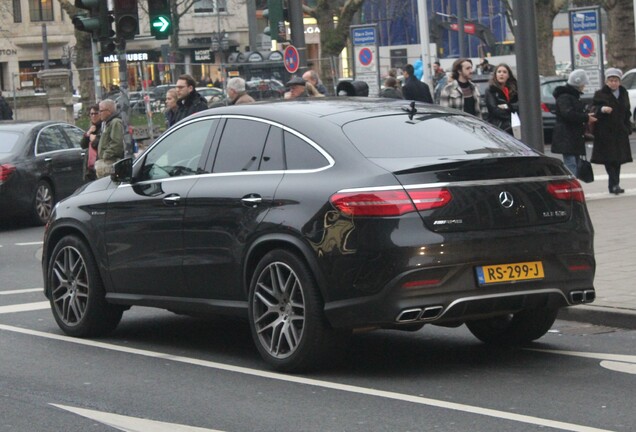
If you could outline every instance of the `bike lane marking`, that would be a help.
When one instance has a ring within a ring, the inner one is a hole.
[[[601,360],[600,366],[607,369],[618,372],[632,374],[636,375],[636,355],[626,355],[571,351],[540,349],[527,348],[526,350],[545,353],[587,358]]]
[[[369,388],[289,375],[192,358],[153,351],[127,347],[101,342],[77,338],[0,324],[0,330],[8,331],[33,336],[61,341],[119,352],[187,364],[285,382],[300,384],[363,395],[377,397],[473,414],[569,431],[580,432],[611,432],[608,430],[542,418],[458,403]]]
[[[50,303],[47,301],[41,301],[43,302],[38,302],[22,304],[11,305],[5,306],[0,306],[0,314],[11,313],[32,311],[46,309],[50,308]]]

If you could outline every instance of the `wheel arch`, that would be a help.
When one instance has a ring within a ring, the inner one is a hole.
[[[98,270],[104,286],[108,286],[109,280],[104,277],[102,263],[97,259],[98,255],[95,250],[93,243],[89,241],[88,236],[81,227],[70,224],[64,224],[56,227],[48,234],[46,243],[43,250],[43,274],[45,295],[49,298],[50,293],[48,283],[48,276],[47,271],[49,262],[53,251],[58,242],[67,235],[75,235],[83,241],[90,250],[97,263],[97,270]]]
[[[307,264],[315,279],[324,301],[327,301],[326,294],[326,280],[315,257],[315,254],[311,247],[300,239],[292,235],[284,234],[268,234],[259,238],[251,244],[245,256],[243,268],[243,285],[246,297],[248,295],[252,274],[261,259],[270,251],[276,249],[284,249],[296,254]]]

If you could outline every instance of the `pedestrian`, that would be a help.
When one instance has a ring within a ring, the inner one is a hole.
[[[99,112],[102,123],[102,130],[98,146],[97,160],[95,164],[96,177],[101,178],[110,174],[112,169],[113,164],[124,157],[124,134],[123,123],[119,114],[116,110],[116,104],[114,100],[110,99],[105,99],[99,103]]]
[[[176,88],[169,88],[166,93],[165,105],[165,109],[164,113],[166,121],[166,127],[168,128],[175,124],[175,119],[178,108],[178,97]]]
[[[90,125],[80,142],[81,149],[87,149],[84,166],[84,179],[87,181],[92,181],[97,178],[95,170],[95,163],[97,159],[98,146],[101,133],[101,126],[102,122],[100,116],[98,104],[94,104],[89,109],[89,115]]]
[[[239,77],[235,77],[228,80],[226,85],[228,98],[229,100],[229,105],[237,105],[253,103],[256,101],[248,94],[247,95],[245,80]]]
[[[284,99],[288,100],[292,99],[305,98],[308,96],[305,88],[306,82],[300,77],[294,77],[284,85],[289,89],[284,95]]]
[[[433,103],[433,99],[428,85],[418,79],[414,74],[414,66],[408,63],[403,70],[403,75],[405,79],[404,83],[402,86],[402,94],[404,99],[428,103]]]
[[[317,88],[311,83],[310,82],[306,82],[305,87],[308,97],[325,97],[325,95],[319,92]]]
[[[379,96],[386,98],[403,99],[402,95],[398,88],[398,82],[395,77],[388,76],[384,82],[384,88],[380,92]]]
[[[13,120],[13,113],[11,108],[5,99],[2,95],[2,91],[0,89],[0,120]]]
[[[493,67],[486,58],[483,58],[481,63],[477,66],[480,75],[481,74],[486,75],[491,73],[495,70]]]
[[[488,112],[488,122],[508,133],[513,135],[511,120],[511,113],[517,113],[519,109],[518,102],[518,98],[517,81],[510,67],[506,64],[502,63],[497,66],[490,80],[489,85],[485,93],[485,99]]]
[[[587,113],[585,104],[579,99],[589,81],[586,72],[580,69],[576,69],[571,72],[565,85],[557,87],[553,93],[556,103],[556,122],[554,127],[551,152],[562,155],[564,163],[571,173],[577,177],[578,171],[577,166],[579,157],[586,154],[585,145],[585,133],[586,125],[596,123],[596,118],[593,113]]]
[[[435,61],[433,65],[433,74],[432,78],[433,82],[433,98],[435,103],[439,104],[439,100],[440,96],[442,90],[448,82],[448,78],[446,73],[442,67],[439,61]]]
[[[621,84],[622,70],[615,68],[608,68],[605,74],[605,85],[593,95],[593,108],[598,120],[594,127],[594,141],[591,162],[598,164],[603,164],[608,175],[608,184],[609,192],[617,195],[625,192],[620,186],[620,173],[622,164],[633,161],[630,147],[629,136],[632,132],[631,117],[631,110],[628,92]]]
[[[460,58],[453,63],[451,75],[452,79],[441,91],[439,101],[440,105],[460,110],[475,116],[481,118],[480,99],[479,88],[471,81],[473,72],[473,62],[468,58]]]
[[[317,72],[313,70],[308,70],[302,75],[302,79],[311,84],[323,95],[327,95],[327,89],[321,81],[319,76]]]
[[[203,111],[208,108],[207,100],[195,90],[196,83],[192,76],[183,73],[178,79],[175,87],[177,91],[178,99],[177,103],[178,107],[174,121],[175,123],[197,112]]]

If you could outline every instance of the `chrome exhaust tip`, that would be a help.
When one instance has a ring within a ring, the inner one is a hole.
[[[584,302],[586,303],[590,303],[594,301],[595,299],[595,291],[593,290],[586,290],[584,291],[583,292]]]
[[[582,291],[571,291],[569,294],[570,298],[570,302],[576,304],[585,302],[584,301],[584,292]]]
[[[396,319],[396,321],[400,323],[411,322],[417,321],[418,318],[423,309],[420,308],[415,308],[411,309],[402,310]]]
[[[419,318],[421,320],[432,320],[440,316],[443,310],[443,306],[432,306],[430,307],[426,307],[422,312]]]

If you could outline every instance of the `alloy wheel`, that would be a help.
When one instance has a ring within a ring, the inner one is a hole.
[[[51,190],[47,183],[40,183],[37,188],[35,200],[35,210],[38,217],[40,221],[45,222],[47,221],[51,214],[53,205],[53,195]]]
[[[263,269],[259,276],[255,287],[252,308],[255,329],[260,343],[273,357],[281,359],[286,358],[293,354],[302,340],[305,324],[305,301],[300,280],[295,272],[287,264],[280,262],[273,262]]]
[[[86,264],[79,251],[73,247],[67,246],[60,250],[54,260],[51,291],[53,304],[59,317],[66,325],[71,326],[78,324],[85,315],[88,303],[89,284]]]

